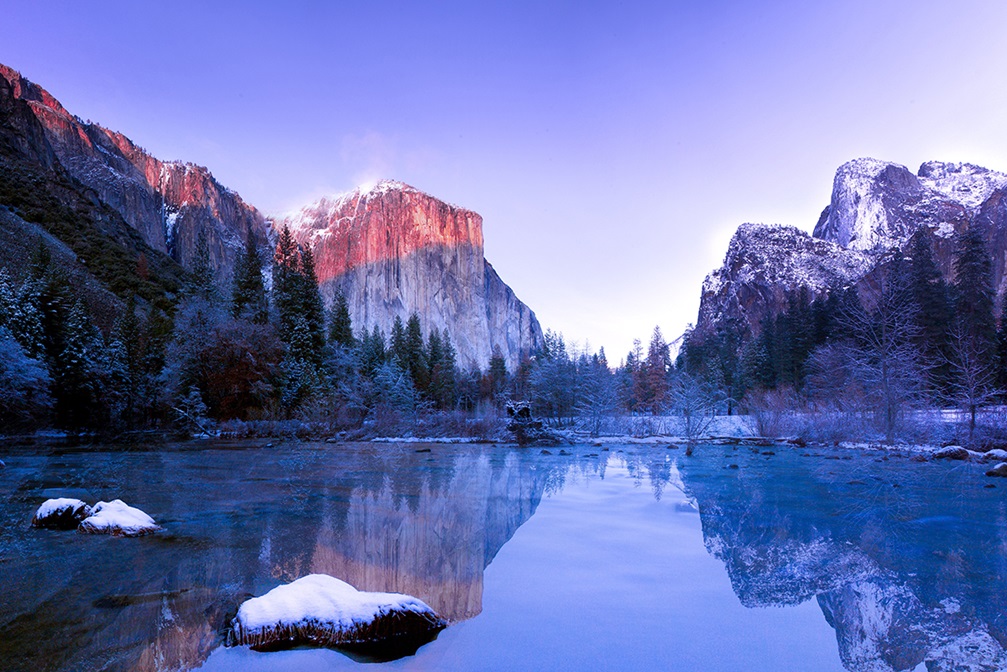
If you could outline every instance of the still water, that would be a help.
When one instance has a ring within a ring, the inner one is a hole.
[[[573,447],[569,456],[498,446],[282,443],[270,448],[260,442],[206,442],[139,448],[5,446],[0,474],[0,670],[54,670],[454,670],[1004,670],[1007,661],[1007,482],[990,489],[981,464],[915,463],[874,453],[776,447],[769,453],[736,446],[701,446],[692,457],[664,446]],[[242,600],[312,572],[328,573],[366,590],[405,592],[420,597],[453,623],[413,656],[381,664],[362,662],[337,651],[304,649],[273,654],[223,647],[223,631]],[[150,513],[166,530],[149,538],[123,539],[28,529],[33,511],[44,498],[121,499]]]

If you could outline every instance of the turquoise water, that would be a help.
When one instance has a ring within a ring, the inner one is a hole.
[[[501,446],[281,444],[269,449],[261,442],[164,445],[155,450],[7,447],[0,475],[0,670],[369,670],[825,670],[1004,669],[1007,665],[1007,484],[992,489],[981,465],[913,462],[860,453],[776,447],[772,455],[732,446],[701,446],[692,458],[663,446],[576,446],[569,457]],[[338,651],[305,649],[271,654],[222,647],[223,633],[241,600],[312,572],[330,573],[363,589],[405,592],[421,597],[453,623],[414,655],[384,664],[363,663]],[[42,499],[73,495],[90,502],[117,497],[150,513],[166,530],[151,538],[119,539],[28,529],[28,520]]]

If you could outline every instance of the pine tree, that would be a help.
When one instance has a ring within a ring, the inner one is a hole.
[[[144,348],[145,340],[142,335],[140,322],[136,315],[135,295],[131,295],[122,312],[115,322],[106,351],[107,367],[111,378],[109,390],[117,396],[117,405],[112,404],[112,414],[122,425],[131,426],[136,424],[140,402],[140,385],[144,372]]]
[[[5,326],[17,341],[28,357],[35,359],[41,359],[45,353],[45,337],[41,313],[39,309],[41,283],[37,280],[29,279],[16,289],[6,273],[0,270],[0,326]]]
[[[406,342],[406,333],[405,328],[400,316],[396,315],[394,319],[390,337],[389,350],[389,356],[392,361],[404,370],[408,370],[408,356]]]
[[[290,339],[297,315],[301,308],[301,292],[299,292],[301,281],[299,252],[288,227],[284,226],[280,234],[274,258],[273,299],[279,318],[279,334],[282,341],[288,344]]]
[[[58,422],[65,427],[78,429],[92,424],[99,391],[95,374],[100,338],[90,321],[81,302],[75,300],[67,316],[62,341],[62,349],[56,362],[55,379],[56,412]]]
[[[434,328],[428,337],[427,360],[430,374],[429,397],[434,401],[438,408],[443,410],[453,408],[457,391],[456,358],[454,349],[447,331],[440,332]]]
[[[921,228],[911,237],[909,245],[909,284],[912,300],[916,307],[917,347],[930,371],[930,377],[936,390],[946,389],[950,372],[944,356],[947,350],[947,332],[951,319],[951,309],[947,285],[935,261],[931,244],[926,232]]]
[[[336,294],[331,314],[329,332],[329,341],[333,343],[339,344],[347,348],[352,348],[355,344],[355,339],[352,329],[352,324],[347,301],[344,292],[340,291]]]
[[[995,350],[996,328],[994,316],[994,299],[992,259],[987,246],[983,232],[978,225],[972,225],[962,234],[954,263],[955,277],[954,287],[955,319],[976,350],[992,362]]]
[[[233,281],[231,313],[236,318],[244,319],[263,325],[268,319],[268,305],[262,273],[262,262],[253,231],[250,225],[246,229],[246,239],[243,251],[236,261]]]
[[[666,410],[668,399],[669,382],[668,377],[672,368],[668,346],[659,327],[655,327],[648,349],[647,355],[641,367],[641,378],[639,388],[639,402],[642,410],[657,415]]]
[[[506,388],[508,380],[508,374],[506,362],[499,348],[495,346],[491,357],[489,361],[488,372],[490,397],[495,400]]]
[[[205,231],[200,231],[198,236],[193,258],[190,281],[188,291],[191,296],[197,297],[208,301],[217,298],[215,283],[215,274],[211,259],[207,235]]]
[[[365,375],[372,377],[380,366],[386,362],[386,353],[385,338],[383,333],[376,324],[369,334],[365,329],[362,333],[360,338],[361,360],[361,368]]]
[[[405,354],[406,367],[417,389],[422,392],[426,391],[429,385],[429,371],[426,359],[423,337],[418,313],[413,313],[409,318],[406,325]]]
[[[319,289],[313,256],[310,246],[305,246],[301,252],[300,303],[300,312],[306,323],[310,334],[313,351],[309,360],[319,364],[325,344],[325,316],[323,303]]]

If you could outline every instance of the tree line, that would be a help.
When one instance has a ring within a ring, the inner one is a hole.
[[[974,225],[959,235],[954,255],[952,281],[946,281],[936,261],[930,238],[922,229],[916,232],[902,249],[893,250],[859,285],[837,289],[812,300],[806,288],[792,294],[785,309],[764,319],[755,334],[748,334],[736,323],[725,321],[712,333],[687,333],[680,356],[680,366],[716,387],[726,398],[747,401],[747,406],[757,406],[768,392],[785,393],[792,407],[824,409],[869,415],[886,439],[892,441],[911,410],[952,406],[965,411],[970,439],[976,427],[977,412],[985,406],[1002,402],[1007,385],[1007,320],[997,321],[996,298],[992,257],[981,225]]]
[[[374,423],[384,429],[409,428],[432,414],[492,408],[513,391],[514,380],[500,351],[495,351],[485,370],[460,367],[449,330],[424,329],[418,314],[395,319],[389,334],[377,327],[356,329],[345,296],[338,294],[330,310],[324,308],[310,248],[299,246],[286,228],[280,233],[273,258],[271,287],[267,287],[263,258],[251,229],[236,264],[231,286],[225,291],[216,280],[205,235],[198,238],[194,262],[183,289],[169,312],[132,297],[123,304],[111,327],[101,331],[92,311],[40,240],[28,272],[19,279],[0,272],[0,417],[4,430],[54,426],[70,430],[121,431],[179,425],[189,428],[207,428],[216,420],[319,419],[348,429]],[[521,366],[525,380],[535,358],[531,355]]]

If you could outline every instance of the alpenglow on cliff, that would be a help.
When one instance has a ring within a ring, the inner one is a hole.
[[[272,221],[214,178],[208,169],[187,163],[157,159],[125,136],[72,114],[50,92],[0,63],[0,221],[0,234],[8,249],[0,249],[0,268],[18,277],[22,271],[25,241],[55,232],[65,259],[73,259],[77,273],[105,277],[106,257],[119,258],[121,266],[136,266],[143,255],[155,275],[171,276],[160,299],[170,299],[182,284],[183,268],[192,269],[199,238],[205,237],[222,296],[228,296],[235,263],[250,234],[265,261],[271,258],[279,227],[289,224],[300,243],[312,246],[323,293],[329,303],[340,288],[349,300],[355,330],[378,326],[388,333],[396,315],[404,320],[417,312],[424,331],[447,330],[456,349],[459,365],[485,368],[494,352],[500,352],[512,370],[523,356],[533,354],[542,343],[542,332],[534,313],[518,299],[483,257],[482,218],[477,214],[445,203],[401,183],[386,182],[305,207],[294,217]],[[71,210],[81,217],[45,228],[38,226],[38,203]],[[99,287],[104,291],[112,288],[124,300],[129,291],[122,287]],[[11,249],[11,239],[23,243],[18,250]]]
[[[309,205],[273,225],[278,230],[287,225],[299,243],[312,249],[323,296],[329,305],[340,290],[347,297],[353,321],[357,328],[377,326],[388,334],[396,316],[405,321],[414,312],[420,316],[424,331],[446,328],[457,351],[460,365],[485,367],[495,351],[504,357],[510,369],[542,345],[542,330],[534,314],[499,277],[484,257],[481,216],[470,210],[450,205],[401,182],[387,180]]]

